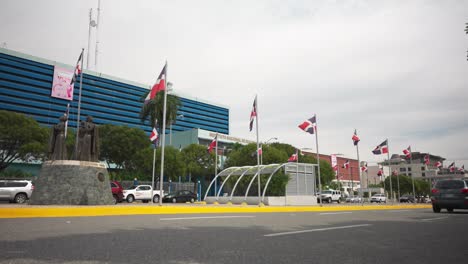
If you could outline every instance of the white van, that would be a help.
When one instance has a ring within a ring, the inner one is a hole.
[[[340,197],[341,199],[341,191],[335,190],[326,190],[321,192],[320,196],[317,200],[320,202],[320,198],[321,196],[322,202],[332,203],[333,202],[341,203]]]

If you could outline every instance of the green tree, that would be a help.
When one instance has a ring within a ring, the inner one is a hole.
[[[164,93],[167,91],[161,91],[157,93],[154,99],[143,105],[139,115],[141,122],[145,122],[148,118],[152,127],[157,127],[161,133],[163,125],[164,101]],[[181,104],[180,100],[177,96],[170,94],[167,95],[166,118],[166,127],[169,127],[171,120],[176,120],[177,116],[177,112]],[[143,100],[146,96],[146,93],[142,98]],[[158,120],[157,124],[154,123]]]
[[[41,160],[45,159],[47,151],[48,135],[48,129],[40,126],[35,120],[22,114],[3,110],[0,110],[0,172],[4,170],[12,163],[19,160],[27,161],[32,160]]]
[[[206,147],[201,145],[196,144],[192,144],[181,150],[182,156],[182,160],[185,165],[185,173],[191,177],[194,182],[197,177],[203,177],[214,174],[214,154],[208,153]]]

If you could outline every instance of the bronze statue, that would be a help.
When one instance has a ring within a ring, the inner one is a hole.
[[[78,147],[77,160],[84,161],[90,161],[97,162],[99,154],[98,137],[98,127],[94,124],[91,116],[88,116],[86,121],[81,121],[80,123],[78,139]]]
[[[66,122],[68,118],[65,114],[59,118],[59,123],[55,125],[51,128],[51,133],[49,143],[48,153],[49,155],[49,159],[54,160],[63,160],[67,159],[66,138],[65,132]]]

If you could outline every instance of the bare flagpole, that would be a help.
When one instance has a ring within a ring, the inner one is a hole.
[[[414,182],[414,175],[412,167],[412,150],[410,145],[410,167],[412,172],[411,175],[412,183],[412,187],[414,199],[416,199],[415,187]]]
[[[162,143],[161,156],[161,163],[160,184],[160,194],[159,205],[162,206],[163,189],[164,171],[164,161],[165,147],[165,143],[166,117],[166,113],[167,95],[168,91],[167,86],[168,80],[167,75],[168,77],[168,64],[166,60],[165,69],[165,85],[164,95],[163,114],[163,124],[161,133],[162,135],[162,140],[161,145]]]
[[[215,180],[216,178],[217,173],[218,175],[218,167],[217,163],[218,159],[218,133],[216,133],[215,140],[216,140],[215,147]],[[217,187],[217,181],[216,179],[215,182],[215,196],[216,196],[218,192]]]
[[[359,153],[359,144],[360,143],[356,144],[357,157],[358,161],[358,171],[359,175],[360,191],[358,193],[358,197],[360,197],[362,201],[363,197],[362,196],[362,186],[361,169]],[[357,134],[357,130],[355,129],[356,134]]]
[[[393,174],[391,165],[390,160],[389,142],[388,139],[386,139],[387,143],[387,155],[389,167],[390,173],[389,171],[390,179],[390,198],[393,204],[393,197],[392,182],[392,178],[391,178]]]
[[[78,105],[77,114],[77,122],[76,127],[77,125],[76,133],[75,152],[75,158],[78,159],[78,142],[79,134],[80,116],[81,103],[82,85],[83,67],[83,63],[84,59],[83,58],[84,48],[82,48],[81,57],[81,69],[80,76],[79,95]],[[76,70],[77,69],[73,70],[76,71]]]
[[[258,186],[258,205],[261,206],[261,190],[260,171],[260,156],[258,155],[259,143],[259,133],[258,118],[259,116],[257,96],[256,94],[255,100],[255,104],[256,118],[255,116],[256,122],[256,132],[257,150],[257,168]]]
[[[320,170],[320,164],[319,153],[318,136],[318,128],[317,130],[318,124],[316,115],[314,115],[315,117],[316,124],[314,130],[315,130],[316,140],[317,157],[318,173],[318,177],[319,191],[320,195],[319,196],[320,206],[323,206],[322,201],[322,197],[321,195],[322,191],[321,187]]]

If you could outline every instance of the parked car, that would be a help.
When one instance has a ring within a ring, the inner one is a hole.
[[[362,198],[358,196],[349,196],[346,198],[346,202],[351,203],[360,203],[362,202]]]
[[[121,184],[117,181],[111,181],[110,183],[113,197],[115,202],[115,204],[122,202],[124,200],[124,196],[123,191],[124,190]]]
[[[31,181],[27,180],[0,180],[0,200],[7,200],[11,202],[20,203],[25,203],[31,196],[33,189],[34,191],[34,186]]]
[[[164,192],[160,195],[160,190],[153,190],[153,197],[151,197],[152,192],[152,188],[151,185],[138,185],[128,188],[130,189],[123,190],[124,198],[128,203],[132,203],[136,200],[140,200],[145,203],[148,203],[152,198],[154,203],[158,203],[161,196],[164,196]]]
[[[163,198],[163,202],[170,202],[174,203],[185,202],[189,202],[194,203],[197,199],[197,194],[187,190],[181,190],[176,192],[170,193]]]
[[[441,180],[437,181],[435,187],[431,192],[431,197],[433,212],[440,213],[441,209],[445,209],[449,212],[453,212],[454,209],[468,209],[468,180],[462,180],[449,179],[445,180]]]
[[[323,202],[331,203],[335,201],[335,202],[339,203],[341,202],[340,197],[341,199],[341,191],[333,190],[325,190],[321,192],[322,193],[318,196],[317,201],[319,204],[320,202],[320,196]]]
[[[372,203],[376,202],[377,203],[386,203],[386,196],[383,194],[376,194],[371,197],[370,202]]]
[[[415,197],[412,195],[404,195],[400,197],[399,202],[402,203],[414,203],[415,201]]]

